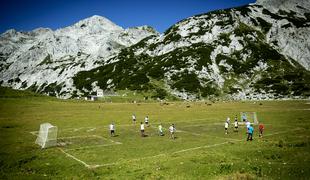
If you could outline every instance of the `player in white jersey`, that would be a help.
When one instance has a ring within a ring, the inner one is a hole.
[[[245,123],[246,125],[246,129],[248,134],[248,130],[251,124],[249,121],[245,121],[247,122]]]
[[[225,129],[225,134],[228,134],[228,129],[229,125],[227,121],[226,121],[224,125]]]
[[[115,135],[115,126],[113,122],[109,125],[109,128],[111,137],[114,137]]]
[[[145,136],[144,132],[145,134],[145,127],[142,121],[140,124],[140,127],[141,137],[144,137]]]
[[[147,115],[145,118],[145,122],[146,126],[149,126],[149,117]]]
[[[134,113],[132,116],[133,123],[135,124],[136,122],[136,115]]]
[[[174,125],[175,124],[171,124],[170,128],[169,126],[170,137],[171,139],[175,139],[175,135],[176,129]]]

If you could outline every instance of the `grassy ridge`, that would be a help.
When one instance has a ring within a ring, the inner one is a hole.
[[[221,179],[232,177],[237,178],[290,179],[306,179],[310,177],[310,132],[309,111],[310,105],[305,101],[266,101],[261,103],[245,102],[223,102],[214,104],[173,102],[162,106],[158,103],[144,103],[140,104],[122,103],[109,103],[59,100],[47,97],[23,98],[13,95],[12,97],[0,98],[0,179],[23,178],[40,178],[51,177],[55,178],[116,179]],[[28,132],[38,130],[39,125],[44,122],[49,122],[59,127],[59,137],[86,136],[97,135],[106,139],[97,139],[93,137],[72,139],[60,141],[68,144],[60,148],[74,156],[91,165],[97,164],[106,166],[90,169],[62,153],[59,148],[53,148],[42,150],[34,143],[36,137]],[[240,127],[240,133],[233,133],[231,127],[228,135],[224,134],[223,123],[227,116],[233,117],[241,111],[256,111],[259,119],[266,127],[265,137],[260,140],[257,136],[257,127],[255,126],[254,142],[245,142],[245,127]],[[146,129],[147,137],[143,138],[139,137],[139,127],[131,124],[131,113],[136,113],[139,122],[145,115],[149,115],[151,126]],[[176,140],[171,140],[167,135],[167,128],[170,123],[175,123],[178,131]],[[106,127],[111,121],[115,121],[117,137],[110,138]],[[156,126],[161,122],[166,129],[166,136],[162,137],[157,136]],[[121,145],[106,146],[83,149],[74,149],[82,147],[111,144],[111,140],[121,142]],[[213,146],[220,143],[227,143],[222,145]],[[113,166],[105,164],[115,163]],[[273,133],[286,132],[281,134]]]

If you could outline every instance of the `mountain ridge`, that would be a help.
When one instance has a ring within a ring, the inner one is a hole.
[[[42,55],[37,57],[38,51],[34,51],[30,57],[42,60],[33,64],[32,72],[27,74],[23,70],[24,66],[18,69],[13,63],[21,56],[31,48],[27,43],[23,46],[24,50],[9,57],[4,52],[16,51],[14,42],[9,43],[5,46],[0,45],[1,59],[0,81],[2,85],[9,86],[19,89],[29,89],[63,98],[82,96],[95,93],[98,89],[109,90],[119,90],[126,89],[150,92],[154,98],[164,98],[170,94],[179,98],[188,99],[223,96],[232,99],[245,99],[258,97],[271,98],[294,96],[308,96],[307,92],[310,88],[308,83],[310,63],[310,42],[307,38],[310,31],[308,8],[304,8],[301,14],[293,11],[277,10],[278,14],[261,5],[267,1],[259,1],[258,3],[236,8],[215,11],[190,17],[182,20],[169,28],[165,33],[159,34],[153,28],[146,26],[123,29],[105,18],[94,16],[80,21],[53,34],[49,29],[37,29],[42,36],[35,48],[41,47],[46,48],[50,43],[44,44],[47,39],[57,42],[59,37],[62,47],[58,49],[53,46],[57,56],[51,51],[39,51]],[[97,25],[101,23],[107,24],[109,32]],[[7,34],[12,34],[27,35],[10,30]],[[19,42],[25,43],[23,39],[14,38]],[[100,48],[95,44],[105,42]],[[53,81],[46,81],[48,74]],[[1,45],[3,39],[5,35],[0,35]],[[292,9],[299,8],[297,3]],[[31,37],[28,41],[35,41]],[[93,24],[88,28],[88,23]],[[100,37],[100,33],[105,35]]]
[[[94,68],[111,56],[117,54],[122,48],[127,47],[136,43],[145,37],[158,34],[155,30],[145,26],[133,28],[124,29],[116,25],[106,18],[95,15],[89,18],[79,21],[71,26],[60,29],[54,31],[47,28],[41,28],[28,32],[18,32],[14,30],[8,30],[0,36],[1,68],[0,75],[3,86],[10,86],[16,89],[33,89],[39,92],[45,89],[51,89],[49,84],[56,84],[52,86],[66,85],[66,87],[62,87],[63,91],[71,91],[73,90],[71,77],[78,72],[84,70],[88,70]],[[51,94],[59,97],[68,98],[70,94],[59,95],[60,92]]]

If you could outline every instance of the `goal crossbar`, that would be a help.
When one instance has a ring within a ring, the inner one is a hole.
[[[247,112],[243,111],[245,112],[240,112],[240,118],[241,122],[245,122],[248,121],[256,125],[257,124],[259,123],[257,117],[257,113],[255,112]]]

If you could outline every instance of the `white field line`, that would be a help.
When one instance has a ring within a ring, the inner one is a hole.
[[[97,128],[95,127],[77,127],[75,128],[71,128],[59,129],[59,131],[78,131],[82,129],[87,129],[85,128],[90,129]]]
[[[103,137],[98,135],[90,135],[88,136],[79,136],[65,137],[61,139],[65,139],[81,138],[94,137],[107,140],[109,140],[114,144],[106,144],[100,145],[86,146],[78,148],[70,148],[65,151],[61,148],[58,148],[58,149],[69,157],[84,165],[85,167],[90,168],[95,168],[98,166],[96,165],[90,165],[74,156],[73,155],[66,152],[67,151],[77,150],[93,148],[98,147],[110,146],[123,144],[120,142],[114,141]],[[62,138],[58,138],[60,139]]]
[[[147,159],[156,158],[156,157],[165,156],[169,154],[162,153],[162,154],[155,155],[153,156],[149,156],[138,158],[126,160],[118,162],[110,163],[103,164],[99,165],[94,165],[93,167],[97,168],[98,167],[110,166],[115,165],[126,163],[130,162],[139,161]]]
[[[165,156],[169,155],[169,153],[164,153],[152,156],[143,157],[141,158],[131,159],[126,161],[111,163],[104,164],[98,165],[90,165],[81,160],[74,156],[64,151],[63,149],[59,148],[57,148],[67,156],[71,158],[84,165],[85,167],[90,168],[96,168],[106,166],[110,166],[128,162],[139,161],[141,160],[153,158],[161,156]],[[199,149],[215,147],[218,146],[227,144],[231,141],[226,141],[226,142],[210,145],[201,146],[185,149],[177,151],[170,153],[171,154],[176,154],[191,151]],[[97,145],[93,146],[87,146],[79,148],[71,149],[67,149],[70,150],[85,149],[90,148],[104,146],[116,145],[121,144],[120,142],[116,142],[112,140],[109,141],[116,143],[114,144]],[[290,130],[278,132],[270,134],[264,135],[264,137],[269,136],[285,133],[292,131],[300,130],[302,128],[298,128]],[[31,134],[36,135],[36,132],[39,132],[37,131],[32,131]],[[244,141],[243,139],[241,140],[235,140],[235,139],[232,141]],[[108,139],[101,136],[97,136],[104,139]],[[98,135],[93,135],[96,136]]]
[[[78,148],[72,148],[66,149],[66,151],[69,150],[76,150],[85,149],[97,147],[106,146],[119,145],[123,143],[120,142],[111,140],[111,139],[106,138],[102,136],[96,135],[89,135],[85,136],[74,136],[70,137],[56,138],[59,139],[67,139],[82,138],[97,138],[106,140],[111,142],[112,143],[114,144],[109,144],[97,145],[89,146],[85,146]]]
[[[183,152],[190,151],[203,148],[208,148],[217,146],[227,144],[232,141],[227,141],[225,142],[216,144],[203,146],[200,146],[192,148],[180,150],[172,153],[172,154],[179,153]],[[291,131],[295,131],[300,130],[300,128],[296,128],[296,129],[285,131],[278,132],[270,134],[265,135],[264,137],[272,136],[274,135],[286,133]],[[233,140],[239,142],[241,141],[244,141],[244,139],[240,139],[242,140]]]
[[[293,129],[285,131],[280,131],[278,132],[265,135],[262,136],[264,137],[268,136],[266,137],[276,135],[278,134],[281,134],[293,131],[297,131],[302,129],[304,128],[297,128]]]
[[[84,136],[76,136],[64,137],[60,137],[56,138],[61,140],[64,139],[68,139],[83,138],[91,138],[93,137],[102,139],[107,140],[113,143],[118,144],[123,144],[120,142],[114,141],[110,139],[106,138],[102,136],[96,135],[86,135]],[[37,134],[38,131],[33,131],[29,132],[29,133],[35,136],[38,136],[38,132]]]
[[[161,156],[165,156],[169,155],[169,153],[164,153],[152,156],[150,156],[139,158],[132,159],[125,161],[112,163],[108,163],[99,165],[89,165],[83,161],[70,154],[59,148],[63,153],[82,164],[86,167],[89,168],[96,168],[100,167],[116,165],[129,162],[137,161],[141,161],[141,160],[153,158]],[[224,145],[229,143],[231,141],[226,141],[226,142],[210,145],[201,146],[185,149],[177,151],[170,153],[171,154],[175,154],[182,153],[199,149],[208,148]],[[278,132],[270,134],[265,135],[265,137],[268,136],[285,133],[292,131],[300,130],[300,128],[299,128],[291,130]],[[243,140],[233,140],[236,141],[245,141]],[[89,148],[91,148],[90,146]]]
[[[78,150],[87,149],[99,147],[112,146],[116,145],[120,145],[122,143],[113,143],[111,144],[103,144],[99,145],[85,146],[77,148],[69,148],[65,150],[67,151]]]
[[[66,137],[62,137],[56,138],[60,140],[68,139],[85,138],[97,138],[106,140],[111,142],[112,144],[95,145],[91,146],[85,146],[78,148],[70,148],[65,150],[67,151],[74,150],[87,149],[97,147],[106,146],[119,145],[123,143],[117,141],[113,141],[113,140],[97,135],[87,135],[83,136],[76,136]],[[37,136],[39,135],[34,132],[36,131],[32,131],[32,132],[29,133],[36,136]]]
[[[86,131],[89,132],[96,130],[96,128],[93,128],[88,130]]]
[[[38,131],[32,131],[30,132],[29,133],[35,136],[38,136]]]
[[[96,135],[86,135],[84,136],[78,136],[64,137],[59,137],[56,139],[69,139],[84,138],[100,138],[101,140],[101,137]]]
[[[114,141],[111,139],[106,138],[102,136],[96,135],[92,135],[92,136],[103,139],[110,141],[113,143],[118,144],[123,144],[121,142],[115,141]]]
[[[227,144],[231,141],[227,141],[225,142],[211,145],[201,146],[196,147],[182,150],[171,153],[173,154],[180,153],[188,151],[196,150],[197,149],[208,148],[217,146]],[[295,128],[297,129],[291,130],[278,132],[270,134],[265,135],[264,137],[269,136],[280,134],[285,133],[292,131],[296,131],[301,129],[299,128]],[[235,139],[232,141],[238,141],[236,142],[244,141],[244,139],[239,140]]]
[[[59,139],[67,139],[82,138],[92,138],[92,137],[106,140],[116,144],[123,144],[120,142],[114,141],[111,139],[106,138],[102,136],[96,135],[88,135],[84,136],[76,136],[66,137],[56,138]]]
[[[177,151],[173,152],[172,154],[182,153],[184,152],[191,151],[204,148],[209,148],[218,146],[226,144],[227,144],[231,141],[227,141],[225,142],[216,144],[201,146],[190,148]],[[236,141],[240,141],[242,140],[238,140]]]
[[[214,137],[215,138],[228,140],[233,141],[238,141],[238,139],[228,138],[216,136],[205,134],[194,133],[187,131],[181,130],[177,130],[177,132],[181,132],[191,134],[197,136],[210,137]]]
[[[168,156],[170,154],[175,154],[182,153],[190,151],[195,151],[193,150],[201,149],[210,148],[227,144],[231,142],[232,141],[228,141],[224,142],[211,145],[200,146],[186,149],[180,150],[170,153],[164,153],[152,156],[149,156],[140,158],[132,159],[126,161],[111,163],[104,164],[91,166],[94,168],[106,166],[109,166],[121,164],[129,162],[138,161],[146,159],[148,159],[161,156]],[[295,129],[294,129],[286,131],[282,131],[265,135],[263,136],[266,137],[271,136],[279,134],[288,133],[286,132],[301,130],[301,128],[297,128]],[[239,140],[233,140],[236,142],[240,142],[245,140],[243,139]]]
[[[68,139],[83,138],[91,138],[93,137],[107,140],[113,142],[111,143],[122,144],[121,142],[114,141],[110,139],[106,138],[102,136],[96,135],[86,135],[84,136],[77,136],[63,137],[59,137],[56,139]],[[37,136],[39,135],[35,132],[39,132],[37,131],[31,131],[33,132],[28,132],[33,135]]]
[[[89,165],[85,162],[68,153],[63,150],[64,149],[58,148],[61,152],[62,152],[67,156],[73,159],[82,164],[86,167],[88,168],[91,166]]]

